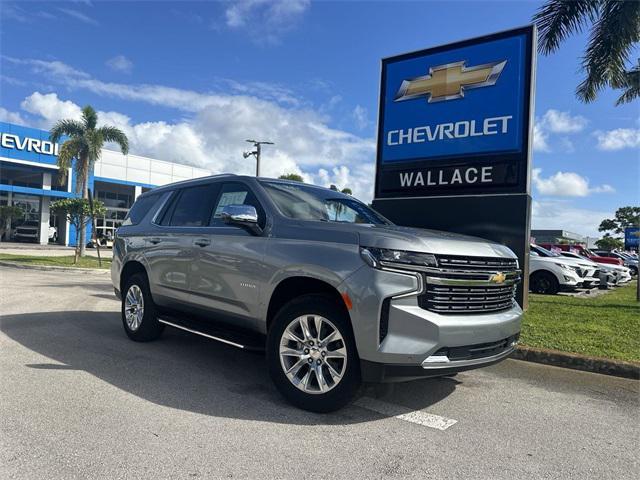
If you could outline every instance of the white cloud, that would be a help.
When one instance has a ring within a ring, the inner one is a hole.
[[[539,167],[532,170],[532,181],[539,193],[543,195],[558,196],[568,196],[585,197],[592,193],[612,193],[616,191],[612,186],[605,184],[594,187],[590,187],[588,178],[582,176],[573,172],[565,172],[559,171],[547,178],[542,178],[542,171]]]
[[[533,141],[533,147],[534,151],[545,152],[549,152],[550,148],[548,142],[548,135],[537,121],[534,126]]]
[[[636,148],[640,147],[640,129],[624,128],[617,129],[606,131],[599,131],[593,132],[597,139],[597,146],[600,150],[613,151],[629,148]]]
[[[557,147],[566,152],[571,152],[574,150],[572,141],[566,137],[562,137],[554,140],[552,137],[556,135],[565,135],[574,134],[583,131],[588,123],[587,119],[579,115],[572,116],[570,112],[548,109],[542,117],[535,120],[534,128],[533,147],[535,151],[542,152],[550,152],[553,150],[552,145]]]
[[[39,127],[48,128],[56,121],[62,118],[66,118],[79,119],[81,115],[81,108],[73,102],[60,100],[55,93],[43,94],[36,92],[26,98],[20,103],[23,110],[40,118],[38,124]]]
[[[242,152],[247,149],[246,138],[255,138],[274,141],[276,145],[264,147],[261,173],[265,176],[276,177],[284,173],[299,173],[308,181],[327,186],[333,183],[342,188],[349,186],[358,198],[369,202],[373,195],[375,144],[373,139],[361,137],[329,127],[317,113],[307,110],[286,108],[275,103],[251,97],[222,95],[207,103],[184,119],[173,123],[164,121],[135,123],[129,117],[118,112],[98,112],[101,124],[112,124],[122,129],[129,136],[131,153],[207,168],[214,173],[227,172],[252,175],[255,168],[254,160],[242,158]],[[79,118],[81,110],[79,105],[67,100],[62,100],[54,93],[44,94],[36,91],[22,102],[22,109],[36,118],[31,122],[42,128],[48,128],[60,118]],[[181,95],[201,95],[196,92],[182,92]]]
[[[592,210],[574,207],[569,200],[546,200],[542,201],[534,200],[532,204],[532,229],[561,229],[566,230],[587,236],[600,238],[603,234],[598,231],[598,226],[603,219],[613,217],[613,212]]]
[[[355,122],[356,127],[360,130],[363,130],[369,126],[369,122],[368,113],[367,109],[360,105],[356,105],[352,112],[352,116]]]
[[[258,81],[240,82],[230,79],[223,79],[223,82],[230,87],[236,92],[243,94],[257,96],[264,99],[273,100],[283,104],[287,104],[292,106],[296,106],[300,105],[300,101],[291,90],[281,85]]]
[[[545,129],[553,133],[559,133],[563,134],[580,132],[585,128],[588,122],[587,119],[579,115],[573,116],[568,112],[564,112],[553,109],[549,109],[543,116],[541,120],[541,126]]]
[[[57,8],[60,12],[72,18],[80,21],[89,25],[96,26],[98,25],[98,22],[94,19],[78,10],[74,9],[66,8]]]
[[[18,124],[22,125],[26,125],[26,122],[19,113],[10,111],[0,106],[0,121]]]
[[[229,4],[225,11],[225,19],[227,27],[234,29],[246,29],[247,33],[257,42],[277,43],[281,35],[295,26],[310,6],[310,0],[239,0]]]
[[[105,63],[108,67],[115,71],[126,73],[130,73],[133,68],[133,62],[124,55],[119,55],[107,60]]]

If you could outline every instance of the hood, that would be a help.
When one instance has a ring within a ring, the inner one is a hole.
[[[559,257],[542,257],[545,258],[554,258],[563,262],[571,265],[575,265],[587,268],[598,268],[599,264],[590,260],[583,260],[575,258],[561,256]]]
[[[530,262],[538,262],[558,264],[564,264],[569,266],[574,267],[578,266],[578,264],[571,262],[568,258],[564,257],[545,257],[529,255]]]
[[[516,258],[515,254],[507,247],[495,242],[475,237],[441,231],[391,225],[350,225],[357,228],[361,246],[394,249],[446,255]]]

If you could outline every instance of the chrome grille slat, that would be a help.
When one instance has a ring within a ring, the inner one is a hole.
[[[437,256],[438,268],[429,270],[423,274],[425,278],[425,291],[419,298],[419,303],[422,308],[442,314],[454,314],[465,313],[484,314],[512,308],[517,284],[520,280],[520,273],[516,259],[508,259],[481,257],[467,257]],[[492,279],[497,272],[504,274],[502,283],[495,283]]]

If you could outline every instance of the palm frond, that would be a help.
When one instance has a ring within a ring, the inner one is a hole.
[[[624,73],[621,80],[612,83],[612,87],[620,89],[624,89],[624,91],[620,97],[616,100],[616,106],[633,101],[635,99],[640,97],[640,64],[632,69]]]
[[[82,110],[82,116],[85,127],[89,130],[95,129],[97,124],[98,116],[96,111],[90,105],[86,105]]]
[[[64,142],[60,148],[59,154],[57,158],[57,164],[59,171],[60,184],[62,184],[66,181],[68,170],[73,164],[73,159],[78,157],[82,149],[82,139],[73,138]]]
[[[540,8],[533,18],[534,23],[537,25],[539,32],[538,50],[545,55],[557,51],[562,41],[572,34],[581,32],[587,22],[596,20],[599,7],[603,0],[576,0],[572,1],[562,0],[549,0]]]
[[[606,0],[602,5],[599,18],[594,24],[583,60],[582,65],[587,75],[585,80],[578,87],[576,93],[579,99],[585,102],[594,101],[599,90],[607,85],[620,83],[623,79],[628,58],[634,44],[640,40],[640,2],[630,1]]]
[[[124,132],[117,128],[112,126],[104,126],[97,130],[103,135],[104,141],[117,143],[120,147],[121,150],[124,155],[128,154],[129,148],[128,138]]]
[[[68,136],[73,138],[82,136],[84,132],[84,125],[80,122],[75,120],[69,119],[59,120],[50,130],[50,141],[57,144],[63,136]]]

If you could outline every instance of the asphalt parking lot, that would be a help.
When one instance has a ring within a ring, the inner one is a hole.
[[[113,296],[108,275],[51,272],[0,267],[0,477],[6,479],[141,478],[453,478],[546,478],[636,478],[640,469],[639,444],[640,383],[636,381],[509,360],[496,366],[447,378],[399,384],[391,388],[366,386],[358,403],[331,415],[317,415],[295,409],[284,402],[270,383],[263,357],[169,329],[160,341],[140,345],[126,339],[120,323],[119,304]]]

